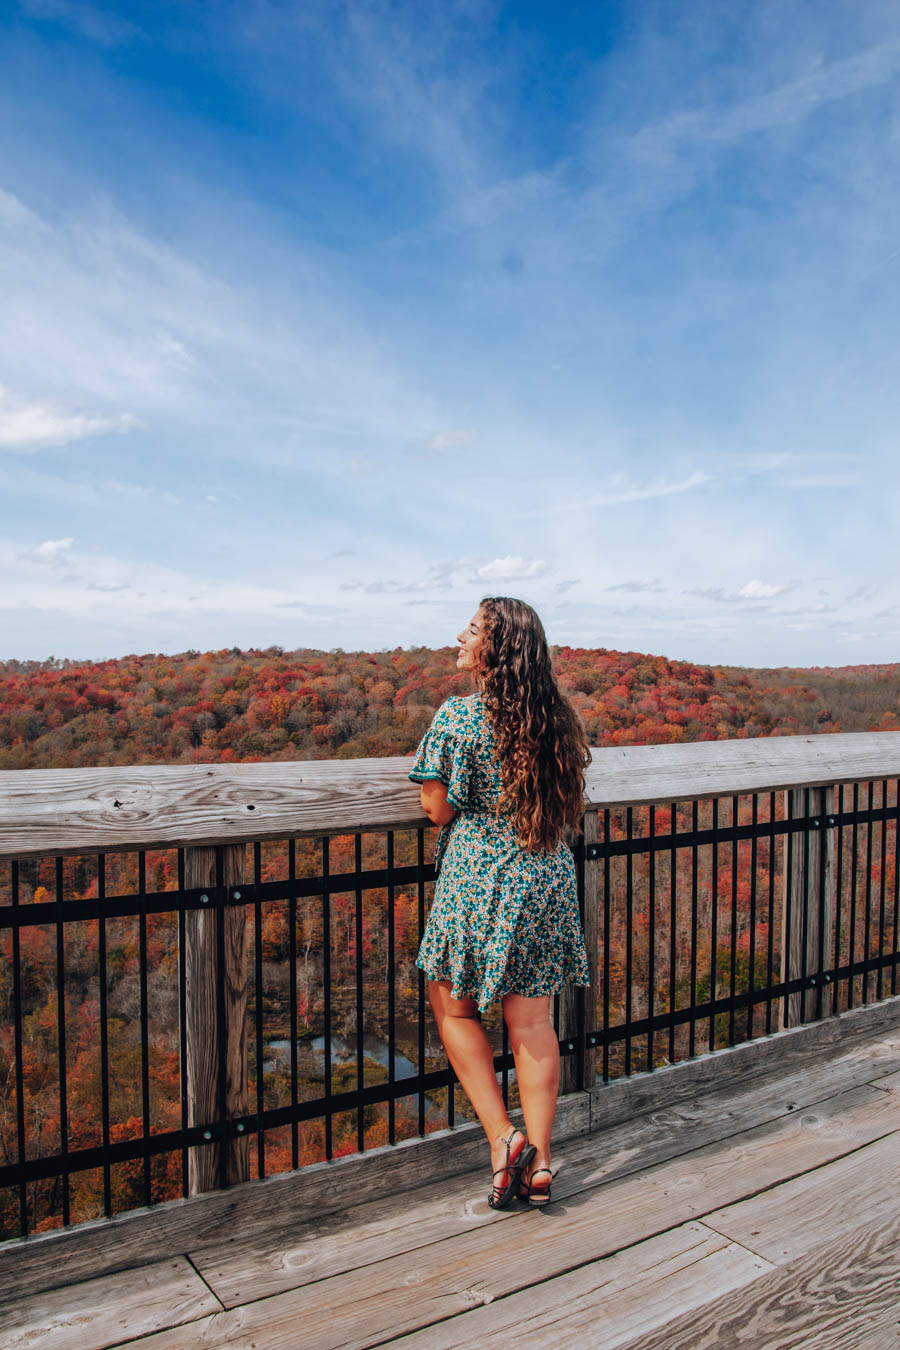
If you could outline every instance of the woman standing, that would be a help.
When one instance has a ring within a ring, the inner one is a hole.
[[[421,800],[428,819],[442,827],[434,855],[439,878],[417,962],[428,978],[430,1002],[447,1056],[488,1137],[494,1185],[488,1202],[504,1208],[518,1193],[535,1205],[548,1203],[552,1178],[550,1142],[559,1084],[559,1046],[551,1018],[550,997],[566,983],[589,984],[589,973],[579,918],[573,857],[564,840],[566,829],[577,829],[583,809],[584,769],[589,759],[585,734],[573,708],[557,686],[541,621],[530,606],[513,598],[487,597],[459,638],[458,669],[472,671],[479,691],[468,697],[451,697],[441,706],[419,747],[410,777],[422,785]],[[491,1047],[477,1015],[500,998],[512,1049],[527,1134],[513,1128],[496,1078]]]

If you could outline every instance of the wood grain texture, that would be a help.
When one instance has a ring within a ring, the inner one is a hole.
[[[767,1274],[721,1301],[670,1320],[660,1331],[629,1341],[621,1350],[772,1350],[896,1350],[900,1343],[900,1215],[882,1226],[862,1225],[844,1232],[834,1241],[822,1244],[798,1260]]]
[[[262,1237],[247,1235],[239,1223],[190,1253],[191,1259],[226,1306],[277,1293],[502,1220],[485,1203],[485,1176],[469,1174],[458,1177],[445,1176],[417,1192],[415,1206],[399,1208],[394,1197],[386,1197],[327,1220],[295,1221],[278,1231],[273,1213],[273,1230]],[[727,1082],[723,1091],[709,1090],[682,1104],[658,1102],[654,1110],[593,1135],[570,1139],[557,1150],[556,1158],[564,1164],[553,1192],[563,1199],[578,1197],[586,1188],[631,1176],[678,1156],[689,1146],[691,1151],[723,1142],[739,1130],[744,1131],[796,1113],[862,1085],[879,1072],[878,1059],[849,1054],[826,1064],[818,1063],[794,1072]]]
[[[900,1177],[900,1115],[898,1111],[898,1131],[839,1160],[754,1197],[706,1216],[705,1223],[716,1231],[760,1255],[775,1266],[797,1259],[824,1242],[838,1238],[843,1228],[857,1226],[863,1216],[870,1228],[894,1222],[900,1214],[900,1192],[891,1180]]]
[[[0,774],[0,858],[224,843],[426,825],[416,787],[408,781],[409,757],[262,764],[146,766],[4,771]],[[900,776],[900,732],[877,732],[595,749],[587,773],[586,806],[633,805]]]
[[[784,1120],[737,1137],[726,1144],[673,1160],[640,1176],[599,1187],[540,1214],[525,1210],[505,1214],[502,1235],[489,1228],[478,1229],[419,1249],[202,1319],[189,1327],[148,1337],[141,1350],[185,1350],[257,1343],[269,1350],[292,1350],[301,1324],[304,1346],[321,1350],[348,1350],[419,1329],[509,1295],[534,1283],[535,1270],[546,1281],[740,1199],[883,1135],[887,1118],[895,1118],[886,1094],[860,1089],[817,1109],[812,1118]]]
[[[85,1282],[73,1288],[61,1289],[22,1299],[13,1306],[0,1307],[0,1342],[5,1350],[97,1350],[154,1332],[161,1327],[174,1327],[218,1310],[221,1306],[184,1257],[145,1266],[138,1270],[106,1276]]]
[[[185,885],[190,889],[208,889],[211,904],[206,908],[188,910],[185,915],[185,993],[186,1019],[185,1032],[189,1126],[217,1124],[220,1115],[219,1066],[220,1044],[224,1039],[224,1120],[247,1114],[250,1100],[247,1059],[247,967],[249,944],[246,906],[226,904],[220,917],[216,905],[216,849],[192,848],[185,850]],[[190,1149],[189,1158],[189,1185],[191,1196],[218,1188],[222,1173],[221,1143],[215,1142]],[[249,1180],[249,1139],[230,1137],[225,1144],[224,1178],[229,1185]],[[244,877],[244,847],[236,845],[223,848],[223,888],[240,887]],[[224,962],[222,1000],[224,1020],[220,1027],[218,999],[218,925],[221,921]]]
[[[784,839],[784,902],[782,906],[781,963],[780,979],[786,981],[830,968],[833,961],[832,933],[834,917],[835,880],[835,830],[824,828]],[[808,811],[811,817],[823,821],[834,809],[834,788],[813,788],[808,793],[802,789],[787,792],[785,815],[788,819],[802,818]],[[788,996],[788,1026],[794,1026],[815,1016],[816,990],[804,989]],[[783,1016],[784,1002],[776,1004],[779,1019]]]
[[[390,1342],[403,1350],[482,1350],[488,1346],[508,1344],[528,1350],[583,1346],[595,1350],[612,1350],[638,1335],[645,1335],[673,1318],[729,1295],[773,1268],[768,1262],[717,1236],[698,1223],[689,1223],[581,1268],[445,1322]]]
[[[213,848],[190,848],[185,854],[185,883],[188,888],[206,888],[210,895],[210,906],[185,913],[185,1034],[188,1118],[189,1126],[213,1125],[218,1114],[218,1079],[219,1037],[216,989],[218,973],[217,944],[217,913],[214,904],[216,881],[216,854]],[[221,1146],[217,1141],[191,1149],[189,1155],[189,1189],[193,1196],[219,1186],[221,1171]]]

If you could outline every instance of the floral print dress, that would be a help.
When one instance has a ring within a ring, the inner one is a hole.
[[[416,963],[431,980],[451,981],[453,998],[472,997],[482,1012],[493,1000],[511,992],[531,997],[552,994],[568,983],[588,985],[589,973],[578,909],[574,857],[563,841],[552,850],[529,852],[517,842],[513,817],[495,812],[502,787],[490,720],[477,693],[468,697],[451,697],[440,707],[419,746],[409,778],[418,783],[437,778],[447,786],[447,799],[458,815],[438,836],[434,860],[439,873],[433,902]]]

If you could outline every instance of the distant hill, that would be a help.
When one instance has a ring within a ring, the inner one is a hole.
[[[469,692],[472,684],[455,670],[455,648],[359,652],[236,648],[205,653],[189,652],[170,657],[147,655],[93,663],[64,661],[0,663],[0,769],[117,764],[348,758],[412,753],[437,706],[451,693]],[[699,666],[635,652],[564,647],[553,650],[558,677],[584,719],[592,745],[614,745],[900,728],[900,664],[804,669],[753,669]]]

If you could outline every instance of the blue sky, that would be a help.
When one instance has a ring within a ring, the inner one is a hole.
[[[553,641],[651,651],[703,663],[833,665],[896,660],[900,633],[898,438],[900,419],[900,10],[891,2],[671,0],[597,4],[477,3],[92,3],[88,0],[21,0],[0,10],[0,658],[92,657],[230,646],[382,648],[449,643],[484,593],[518,594],[538,606]]]

